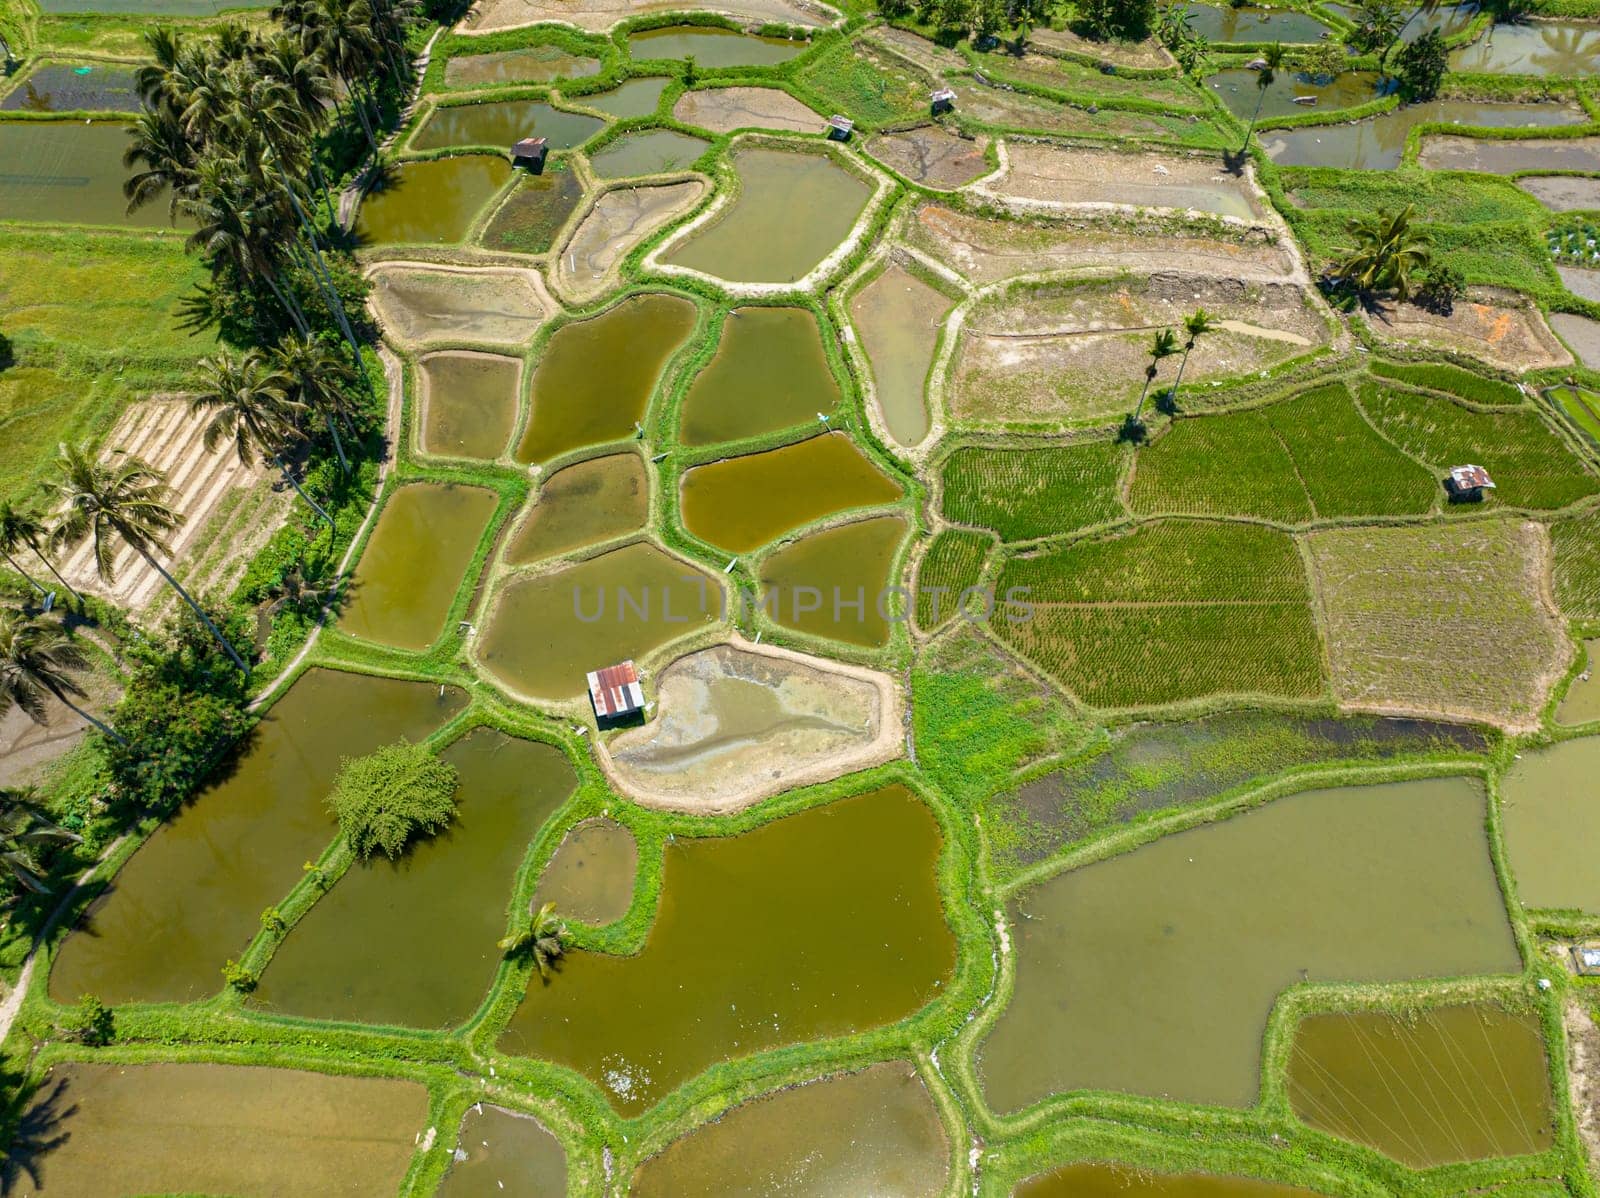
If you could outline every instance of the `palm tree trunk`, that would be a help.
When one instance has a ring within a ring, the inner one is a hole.
[[[179,595],[197,616],[240,671],[248,677],[250,669],[230,642],[226,640],[209,616],[169,571],[164,568],[146,548],[136,544],[135,549]]]
[[[128,747],[129,743],[126,738],[108,725],[73,702],[62,690],[52,683],[43,683],[51,694],[80,717],[92,725],[102,733],[124,747]]]
[[[290,316],[300,334],[305,337],[311,337],[310,329],[297,304],[293,303],[280,284],[275,272],[268,268],[262,271],[263,276],[278,299]]]
[[[1239,150],[1242,155],[1248,148],[1249,142],[1253,135],[1254,127],[1257,122],[1267,89],[1265,85],[1258,88],[1258,100],[1248,127],[1246,137]]]
[[[15,572],[22,576],[41,596],[46,594],[46,590],[22,568],[9,552],[0,553]]]
[[[81,601],[82,597],[60,573],[48,556],[43,553],[36,545],[29,545],[40,561],[44,563],[51,573],[74,598]]]
[[[351,467],[346,454],[331,411],[326,411],[324,415],[327,428],[332,438],[344,474],[347,478],[351,472]]]
[[[323,260],[314,235],[306,225],[307,235],[311,243],[309,252],[302,254],[301,260],[309,269],[323,296],[324,302],[340,327],[352,353],[354,365],[359,369],[361,364],[359,345],[355,337],[345,309]],[[298,203],[295,210],[299,211]]]
[[[1142,411],[1142,407],[1155,376],[1154,370],[1147,374],[1144,386],[1133,414],[1133,420],[1138,421]]]
[[[304,491],[301,485],[295,478],[281,454],[275,460],[281,471],[285,480],[289,482],[299,497],[305,501],[322,520],[326,522],[331,532],[335,527],[334,521],[322,507]]]
[[[1186,343],[1183,355],[1180,361],[1180,366],[1174,382],[1168,391],[1169,398],[1175,403],[1177,391],[1181,384],[1188,358],[1196,342],[1191,340]]]

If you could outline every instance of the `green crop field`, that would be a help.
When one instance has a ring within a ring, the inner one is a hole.
[[[937,534],[923,558],[918,571],[916,589],[916,621],[919,628],[929,632],[943,625],[955,614],[960,594],[978,582],[993,541],[989,535],[968,530],[946,529]]]
[[[865,125],[874,126],[924,115],[926,110],[926,88],[913,73],[885,55],[868,47],[841,42],[804,67],[798,76],[801,85],[828,104],[833,111],[846,112]]]
[[[1253,411],[1178,420],[1167,435],[1141,453],[1129,499],[1137,511],[1250,516],[1294,524],[1316,519],[1427,513],[1433,505],[1438,488],[1424,470],[1379,436],[1363,418],[1344,387],[1336,383]]]
[[[995,529],[1005,542],[1036,539],[1114,521],[1126,514],[1117,492],[1128,452],[1112,442],[1096,442],[1082,445],[1031,449],[965,447],[952,453],[943,466],[943,512],[950,521]]]
[[[1561,508],[1600,490],[1600,482],[1531,408],[1481,413],[1447,399],[1373,385],[1363,387],[1362,404],[1378,428],[1404,451],[1428,463],[1441,477],[1451,467],[1472,462],[1486,467],[1495,482],[1494,502],[1534,509]]]
[[[1482,405],[1517,405],[1523,402],[1523,394],[1517,386],[1499,379],[1488,378],[1447,363],[1403,363],[1374,358],[1370,363],[1370,370],[1374,375],[1419,387],[1451,394]]]
[[[1600,514],[1590,513],[1578,518],[1560,521],[1552,525],[1550,532],[1554,555],[1553,581],[1556,598],[1563,611],[1574,619],[1600,623]]]
[[[1114,707],[1169,703],[1219,694],[1257,694],[1307,698],[1322,689],[1321,658],[1303,566],[1290,536],[1261,526],[1173,520],[1144,525],[1132,533],[1086,542],[1007,562],[997,583],[1001,604],[991,625],[998,635],[1092,705]],[[1031,619],[1011,620],[1004,599],[1021,594],[1022,587],[1033,607]]]

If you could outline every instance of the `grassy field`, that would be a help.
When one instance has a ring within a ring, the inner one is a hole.
[[[1523,402],[1523,394],[1516,385],[1503,380],[1484,377],[1447,363],[1405,363],[1374,359],[1370,363],[1370,372],[1380,377],[1457,396],[1481,405],[1517,405]]]
[[[1600,482],[1530,407],[1512,411],[1476,412],[1448,399],[1374,385],[1363,388],[1362,404],[1379,429],[1406,452],[1428,463],[1441,478],[1450,467],[1472,462],[1484,466],[1497,484],[1492,502],[1534,509],[1561,508],[1599,490]]]
[[[1031,620],[1010,621],[1003,607],[991,625],[998,635],[1092,705],[1112,708],[1171,703],[1221,694],[1255,694],[1307,698],[1322,689],[1321,655],[1310,609],[1307,581],[1291,537],[1259,526],[1164,520],[1127,533],[1007,562],[998,582],[1000,595],[1026,586],[1033,609]]]
[[[927,102],[926,88],[922,80],[907,69],[873,48],[841,42],[804,67],[800,73],[798,83],[830,106],[830,110],[848,114],[862,124],[875,127],[892,122],[908,120],[925,114]]]
[[[1557,522],[1551,526],[1550,532],[1554,554],[1553,583],[1557,601],[1565,613],[1576,620],[1600,622],[1600,515],[1592,513],[1579,518]]]
[[[1438,487],[1422,469],[1381,438],[1362,417],[1344,386],[1338,384],[1320,388],[1259,410],[1180,420],[1155,444],[1140,453],[1129,500],[1138,511],[1250,516],[1292,524],[1315,519],[1428,513],[1434,502]]]
[[[938,532],[919,565],[916,587],[917,600],[915,616],[918,627],[927,632],[940,627],[956,614],[957,603],[961,593],[978,582],[986,559],[994,540],[984,533],[957,529],[946,529]],[[936,594],[935,588],[943,588],[943,594]]]
[[[1550,684],[1560,675],[1568,652],[1563,629],[1538,596],[1545,555],[1541,526],[1507,519],[1404,528],[1393,527],[1318,531],[1308,537],[1335,692],[1342,701],[1364,707],[1424,710],[1521,726],[1535,720]]]
[[[1117,489],[1128,455],[1123,446],[1104,441],[1080,445],[1031,449],[965,447],[952,453],[943,465],[943,513],[950,521],[995,529],[1004,541],[1020,541],[1055,535],[1116,520],[1125,514]]]

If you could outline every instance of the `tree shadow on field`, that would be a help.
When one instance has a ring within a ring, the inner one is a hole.
[[[31,1094],[23,1086],[21,1074],[8,1069],[0,1074],[0,1086],[4,1092],[4,1113],[8,1138],[3,1165],[0,1169],[0,1194],[13,1194],[26,1178],[30,1189],[42,1187],[45,1158],[69,1141],[71,1133],[63,1130],[63,1123],[77,1111],[77,1104],[68,1102],[66,1094],[69,1084],[65,1078],[48,1079]]]

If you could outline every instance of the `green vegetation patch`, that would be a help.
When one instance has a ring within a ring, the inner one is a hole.
[[[1336,383],[1257,410],[1177,421],[1158,443],[1141,452],[1130,498],[1137,511],[1252,516],[1295,524],[1309,519],[1427,513],[1431,508],[1438,488],[1424,470],[1383,439],[1360,414],[1345,387]]]
[[[1486,377],[1447,363],[1430,362],[1404,363],[1375,359],[1370,362],[1371,373],[1380,377],[1457,396],[1476,403],[1488,406],[1521,404],[1523,397],[1521,390],[1514,383]]]
[[[525,178],[494,215],[483,235],[482,242],[487,249],[529,254],[541,254],[549,251],[555,238],[583,197],[583,185],[573,170],[553,170],[549,174]]]
[[[863,44],[841,42],[823,53],[801,71],[798,81],[814,95],[825,102],[829,110],[846,114],[864,125],[872,127],[925,115],[927,108],[927,85],[915,73],[874,48]]]
[[[1576,620],[1600,621],[1600,514],[1591,513],[1578,518],[1557,522],[1551,526],[1550,532],[1554,553],[1554,588],[1557,601],[1565,613]]]
[[[1105,441],[1079,445],[1029,449],[966,447],[954,451],[943,465],[943,513],[951,521],[994,529],[1007,542],[1046,537],[1113,521],[1125,515],[1118,490],[1127,455],[1125,447]]]
[[[937,534],[921,560],[917,577],[916,621],[919,628],[929,632],[940,627],[956,614],[958,602],[963,592],[977,584],[994,540],[985,533],[959,529],[945,529]]]
[[[1322,690],[1321,650],[1311,615],[1306,575],[1289,535],[1260,526],[1175,520],[1155,522],[1127,534],[1079,543],[1006,563],[997,586],[1003,602],[990,625],[1000,637],[1092,705],[1117,708],[1173,703],[1221,694],[1309,697]],[[1025,597],[1032,610],[1019,614],[1014,606]]]
[[[1600,489],[1600,483],[1531,407],[1512,411],[1476,412],[1450,399],[1374,386],[1364,387],[1361,401],[1379,429],[1403,450],[1438,470],[1440,478],[1452,466],[1472,463],[1484,466],[1495,481],[1494,501],[1524,508],[1549,509],[1564,507]]]
[[[1349,216],[1383,207],[1399,208],[1414,204],[1418,221],[1468,224],[1501,221],[1518,218],[1545,220],[1548,215],[1541,202],[1503,177],[1407,168],[1391,171],[1350,171],[1327,168],[1288,168],[1282,172],[1283,186],[1296,207],[1313,210],[1333,209]]]

